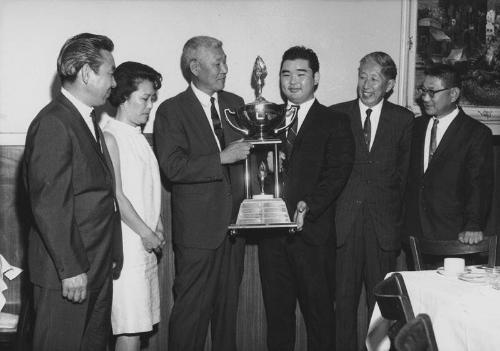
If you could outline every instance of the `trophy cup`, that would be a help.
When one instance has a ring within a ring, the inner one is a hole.
[[[236,223],[229,226],[232,235],[236,234],[239,229],[272,228],[288,228],[293,232],[297,226],[295,222],[291,222],[285,203],[280,197],[280,185],[278,179],[279,160],[278,145],[283,142],[277,135],[291,126],[297,116],[297,108],[293,107],[287,110],[285,105],[280,105],[269,102],[262,96],[262,89],[267,72],[264,61],[258,56],[255,62],[253,70],[253,78],[256,84],[256,98],[254,102],[245,105],[235,111],[228,109],[224,110],[225,117],[230,126],[245,136],[245,140],[254,145],[261,145],[265,148],[272,148],[273,154],[274,182],[274,194],[266,194],[264,190],[264,181],[268,174],[268,170],[264,161],[260,163],[256,172],[251,172],[249,157],[245,159],[245,191],[246,199],[241,203]],[[259,178],[260,188],[260,194],[252,195],[250,189],[250,181],[251,173]],[[291,116],[289,122],[285,124],[286,116]]]

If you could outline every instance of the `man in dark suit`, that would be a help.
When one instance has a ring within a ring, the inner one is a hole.
[[[449,65],[436,65],[426,70],[424,81],[419,91],[425,115],[416,119],[413,132],[410,170],[405,200],[405,234],[430,239],[452,240],[457,239],[465,243],[474,244],[482,240],[487,216],[490,209],[493,190],[493,151],[491,130],[484,125],[465,114],[458,105],[461,84],[459,74]]]
[[[350,174],[354,157],[354,142],[347,115],[330,111],[315,99],[314,93],[319,83],[319,61],[313,50],[302,47],[292,47],[285,52],[282,58],[280,73],[280,86],[289,106],[298,105],[298,117],[288,131],[283,144],[286,151],[283,197],[290,215],[297,223],[298,232],[290,236],[282,232],[270,234],[259,242],[259,263],[267,323],[267,343],[269,351],[293,350],[295,343],[295,307],[298,299],[303,314],[308,336],[308,350],[333,350],[335,343],[334,281],[335,251],[334,207],[336,201]],[[273,162],[268,162],[271,169]]]
[[[220,41],[210,37],[201,36],[192,38],[184,45],[181,61],[181,65],[184,76],[190,84],[187,90],[163,102],[158,109],[154,126],[154,139],[160,167],[172,185],[173,235],[176,269],[174,285],[174,304],[170,319],[169,350],[189,351],[203,349],[210,321],[211,323],[212,349],[217,350],[236,350],[236,318],[239,289],[243,271],[244,243],[240,238],[229,240],[228,231],[234,204],[242,200],[243,186],[235,196],[229,179],[243,178],[240,164],[236,167],[229,166],[247,157],[251,145],[238,139],[238,135],[226,125],[223,115],[225,109],[235,109],[245,104],[239,96],[223,91],[227,72],[226,57]]]
[[[397,72],[396,66],[390,56],[382,52],[373,52],[362,58],[359,65],[357,91],[358,99],[332,106],[332,109],[349,114],[356,145],[356,154],[354,167],[346,186],[338,200],[335,219],[337,234],[336,300],[337,332],[337,350],[357,350],[357,309],[363,281],[367,290],[367,302],[370,314],[375,302],[372,290],[376,283],[383,279],[387,273],[395,269],[396,259],[401,246],[400,237],[402,207],[402,199],[408,171],[413,113],[384,99],[393,89]]]
[[[105,350],[110,329],[110,320],[112,289],[112,268],[118,274],[122,264],[122,248],[120,220],[114,193],[113,169],[102,133],[97,124],[93,108],[104,104],[115,82],[113,77],[114,65],[112,40],[104,36],[85,33],[69,39],[61,49],[57,63],[57,68],[62,84],[61,94],[40,111],[31,124],[27,133],[23,171],[26,186],[30,197],[34,223],[29,238],[29,252],[28,257],[31,280],[34,284],[34,302],[36,313],[34,333],[34,343],[36,350],[56,351],[79,350]]]

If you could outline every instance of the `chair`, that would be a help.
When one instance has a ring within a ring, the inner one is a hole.
[[[484,240],[477,244],[466,244],[462,243],[457,240],[437,240],[419,239],[413,236],[410,236],[410,246],[414,263],[415,270],[422,270],[423,268],[422,254],[434,256],[443,256],[468,255],[478,253],[488,253],[488,266],[495,266],[496,260],[497,236],[488,236],[484,238]]]
[[[394,340],[400,329],[409,321],[414,319],[414,314],[407,291],[403,278],[400,273],[395,273],[377,284],[374,289],[374,294],[382,316],[386,320],[392,321],[388,331],[388,336],[391,342],[391,350],[393,350]]]
[[[408,322],[406,325],[402,327],[395,340],[396,351],[438,351],[437,345],[430,317],[426,314],[419,314],[416,318]]]

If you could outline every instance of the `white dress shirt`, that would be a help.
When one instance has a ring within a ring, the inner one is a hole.
[[[315,100],[314,96],[313,98],[299,105],[300,107],[297,114],[298,121],[297,122],[297,134],[298,134],[301,127],[308,113],[308,112]],[[292,118],[291,114],[287,114],[286,119],[286,124],[288,124]],[[292,105],[296,105],[298,104],[294,104],[289,101],[287,105],[287,109],[290,109]],[[288,134],[288,129],[287,132]]]
[[[375,138],[380,118],[382,106],[383,106],[384,98],[376,105],[372,107],[367,106],[362,103],[361,99],[358,99],[359,106],[361,118],[361,124],[363,128],[366,117],[366,110],[371,109],[372,111],[370,117],[371,128],[370,143],[368,150],[370,151],[373,145]]]
[[[211,113],[211,103],[210,99],[213,97],[215,98],[214,104],[218,114],[220,110],[218,102],[218,96],[217,92],[210,96],[204,92],[199,89],[191,81],[191,87],[195,95],[200,102],[205,113],[207,119],[212,130],[213,136],[220,150],[221,150],[220,144],[218,139],[214,131],[214,127],[212,122]],[[219,114],[219,120],[221,117]]]
[[[459,109],[455,108],[452,112],[442,117],[438,118],[439,122],[437,125],[436,136],[436,147],[438,147],[441,140],[444,134],[449,126],[459,113]],[[424,172],[427,170],[429,161],[429,153],[431,133],[432,126],[434,121],[437,117],[432,117],[429,121],[426,132],[424,147]]]
[[[83,118],[91,133],[97,141],[96,137],[93,123],[91,115],[93,108],[86,105],[79,100],[63,87],[61,87],[61,92],[75,107],[81,115]]]

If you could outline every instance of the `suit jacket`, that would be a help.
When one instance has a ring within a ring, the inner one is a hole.
[[[400,235],[402,216],[402,199],[407,176],[410,153],[411,134],[413,121],[413,115],[409,110],[384,100],[380,118],[371,150],[369,152],[364,140],[358,99],[352,101],[340,103],[329,108],[349,114],[356,145],[356,155],[353,170],[345,188],[339,198],[336,211],[337,247],[342,246],[347,238],[351,233],[355,220],[359,220],[363,204],[367,206],[380,247],[385,250],[398,250],[401,244]]]
[[[418,236],[431,239],[456,240],[460,231],[477,231],[484,230],[486,218],[490,208],[493,189],[493,157],[492,134],[489,128],[470,117],[461,110],[447,129],[432,158],[425,173],[423,167],[425,135],[430,116],[418,117],[415,123],[412,141],[412,148],[409,177],[405,199],[406,208],[405,215],[405,234]]]
[[[344,114],[333,112],[316,100],[308,112],[294,142],[293,147],[288,159],[284,180],[283,196],[291,219],[295,212],[297,203],[302,200],[306,202],[309,208],[305,218],[303,230],[300,234],[307,243],[314,245],[322,245],[335,238],[334,215],[335,203],[347,180],[351,171],[354,158],[354,141],[349,125],[348,117]]]
[[[175,243],[187,247],[195,248],[214,249],[220,245],[225,237],[232,217],[233,207],[237,209],[243,197],[243,182],[242,163],[229,167],[220,164],[220,152],[208,120],[201,104],[189,86],[187,90],[163,102],[158,108],[154,125],[154,141],[161,170],[172,184],[172,193],[173,237]],[[226,145],[233,141],[242,138],[226,125],[223,112],[227,107],[233,110],[245,104],[243,99],[236,95],[222,91],[218,95],[219,111]],[[235,185],[234,192],[238,194],[233,197],[230,179],[234,179],[241,187]]]
[[[23,166],[23,173],[26,187],[29,193],[34,222],[29,238],[29,251],[28,256],[31,280],[36,284],[46,288],[61,289],[61,280],[86,272],[88,276],[88,289],[98,289],[106,279],[111,276],[112,262],[117,263],[117,271],[121,268],[123,257],[120,218],[116,203],[114,191],[114,175],[110,158],[101,132],[102,154],[95,140],[84,120],[76,108],[67,98],[60,94],[55,99],[42,109],[32,122],[27,133]]]

